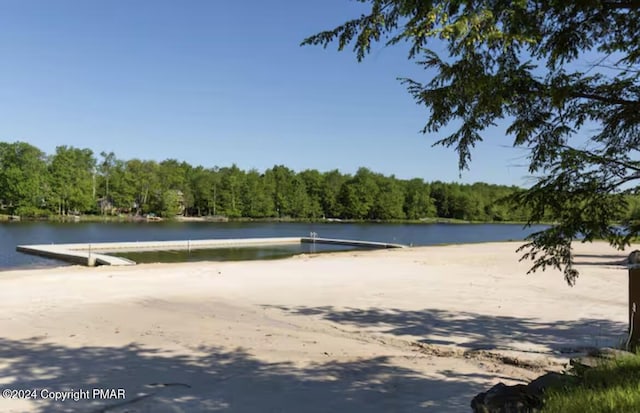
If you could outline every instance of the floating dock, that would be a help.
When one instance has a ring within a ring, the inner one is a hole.
[[[365,241],[352,240],[336,239],[325,238],[309,237],[302,237],[299,242],[306,243],[331,244],[336,245],[356,246],[357,247],[378,249],[399,248],[406,248],[406,245],[398,244],[377,242]]]
[[[375,249],[398,248],[406,248],[406,245],[377,242],[311,237],[279,237],[273,238],[221,239],[174,241],[118,242],[26,245],[20,245],[15,248],[19,252],[67,261],[72,263],[90,266],[103,265],[121,266],[136,265],[134,261],[125,258],[108,255],[108,253],[121,252],[184,250],[190,251],[195,250],[223,248],[240,247],[255,247],[273,245],[288,245],[300,243],[333,244]]]
[[[136,264],[135,262],[124,258],[94,252],[90,248],[84,249],[80,248],[76,249],[69,248],[69,246],[81,246],[85,244],[60,244],[58,245],[31,245],[17,246],[16,249],[19,252],[50,258],[58,259],[76,264],[91,266],[102,265],[123,266]]]

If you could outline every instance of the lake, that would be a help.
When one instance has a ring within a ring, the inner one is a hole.
[[[262,222],[221,223],[205,222],[96,223],[0,222],[0,270],[59,266],[67,264],[63,262],[15,252],[16,245],[31,244],[74,243],[183,240],[268,237],[304,237],[315,231],[318,237],[349,239],[395,243],[419,246],[443,244],[522,240],[531,233],[547,227],[542,225],[524,229],[521,224],[399,224],[377,223],[296,223]],[[201,259],[223,260],[228,259],[260,259],[277,258],[303,252],[310,252],[308,244],[297,247],[269,249],[257,249],[242,251],[231,249],[226,253],[218,251],[209,256],[197,253],[185,258],[183,254],[164,259],[147,255],[150,260],[175,261]],[[150,262],[144,257],[138,257],[137,261]],[[316,248],[315,252],[325,251],[329,248]]]

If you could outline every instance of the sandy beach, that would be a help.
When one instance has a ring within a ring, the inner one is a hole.
[[[588,347],[620,344],[627,329],[627,269],[621,265],[630,250],[620,252],[603,243],[575,245],[576,257],[581,275],[575,287],[568,287],[559,271],[549,271],[526,275],[531,262],[518,262],[517,243],[489,243],[298,256],[286,260],[218,263],[150,264],[131,267],[64,267],[52,269],[0,272],[0,389],[35,390],[31,399],[0,399],[0,412],[15,412],[466,412],[473,396],[500,381],[509,384],[524,382],[549,370],[560,370],[572,352]],[[125,398],[105,391],[94,397],[93,389],[124,389]],[[79,400],[52,400],[55,395],[73,397]],[[515,358],[523,362],[517,367],[507,361]]]

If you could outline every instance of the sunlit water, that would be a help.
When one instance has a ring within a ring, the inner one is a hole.
[[[58,223],[36,222],[9,222],[0,224],[0,270],[34,267],[46,267],[67,265],[63,262],[15,252],[16,245],[42,244],[144,241],[192,240],[213,239],[280,237],[304,237],[315,231],[318,237],[348,239],[397,243],[418,246],[443,244],[517,240],[522,240],[531,233],[547,227],[541,226],[525,229],[520,224],[452,224],[304,223],[218,223],[196,222],[188,223],[166,222],[142,223]],[[270,246],[262,248],[227,248],[216,251],[210,250],[185,252],[141,253],[125,254],[136,262],[170,261],[201,260],[237,260],[281,258],[309,251],[312,246],[305,244],[280,247]],[[345,250],[340,246],[316,246],[315,252]]]

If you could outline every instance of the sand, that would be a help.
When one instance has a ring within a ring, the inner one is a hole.
[[[575,287],[569,287],[557,270],[525,275],[530,262],[518,262],[517,243],[490,243],[300,256],[272,261],[138,265],[134,267],[63,268],[0,272],[0,389],[28,390],[35,399],[0,399],[1,412],[346,412],[468,412],[471,397],[500,381],[511,384],[526,382],[547,370],[560,370],[573,352],[589,347],[616,345],[624,340],[627,326],[627,269],[621,265],[628,253],[617,251],[602,243],[575,245],[581,275]],[[521,360],[525,369],[504,362],[504,356]],[[52,400],[71,390],[77,400]]]

